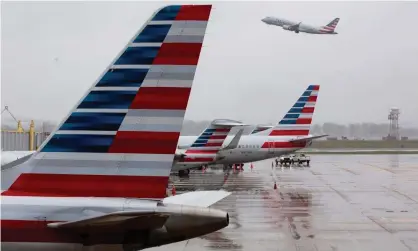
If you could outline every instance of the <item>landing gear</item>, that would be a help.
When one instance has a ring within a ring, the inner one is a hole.
[[[299,33],[298,29],[297,31],[296,29],[295,33]]]
[[[179,170],[178,175],[181,176],[188,176],[190,174],[190,170],[188,169],[184,170]]]

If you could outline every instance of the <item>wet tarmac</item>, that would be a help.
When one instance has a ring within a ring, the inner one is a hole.
[[[241,172],[226,172],[219,170],[196,171],[183,178],[172,176],[171,181],[176,187],[177,194],[187,191],[225,189],[233,193],[212,207],[230,212],[231,223],[227,228],[200,238],[155,248],[153,250],[183,251],[188,250],[283,250],[287,251],[312,250],[330,251],[377,250],[403,251],[418,250],[418,155],[313,155],[311,159],[311,167],[271,168],[272,160],[256,162],[251,172],[248,163]],[[277,190],[274,189],[274,181],[277,185]]]

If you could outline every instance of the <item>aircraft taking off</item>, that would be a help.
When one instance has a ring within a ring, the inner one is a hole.
[[[27,161],[17,166],[2,171],[1,220],[1,251],[76,251],[80,250],[101,251],[132,251],[177,242],[207,234],[225,227],[229,224],[229,215],[225,212],[207,207],[230,194],[223,191],[192,192],[165,198],[168,181],[182,125],[212,6],[208,5],[172,5],[160,9],[130,41],[123,50],[64,119],[59,126]]]
[[[302,32],[306,33],[315,34],[338,34],[335,30],[336,27],[339,21],[339,18],[336,18],[328,24],[324,26],[318,26],[316,27],[304,24],[295,22],[280,18],[272,17],[267,17],[261,20],[268,25],[274,25],[279,26],[286,30],[290,31],[294,31],[296,33]]]

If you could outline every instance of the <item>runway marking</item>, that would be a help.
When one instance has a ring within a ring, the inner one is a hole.
[[[375,165],[366,163],[359,161],[358,162],[358,163],[366,166],[375,168],[381,171],[386,171],[390,173],[395,174],[395,172],[389,170]]]

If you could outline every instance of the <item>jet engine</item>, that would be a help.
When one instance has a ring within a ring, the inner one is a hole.
[[[288,31],[292,30],[290,26],[288,25],[283,25],[283,29],[286,30],[290,30]]]
[[[200,208],[188,206],[169,204],[171,205],[164,205],[160,204],[156,210],[164,219],[162,228],[156,228],[147,232],[137,232],[132,236],[136,237],[130,242],[124,244],[123,249],[125,251],[135,251],[181,241],[187,240],[213,232],[223,228],[229,225],[229,215],[225,212],[211,208]]]
[[[297,33],[299,33],[299,28],[298,26],[284,25],[283,28],[284,30],[293,31]]]

